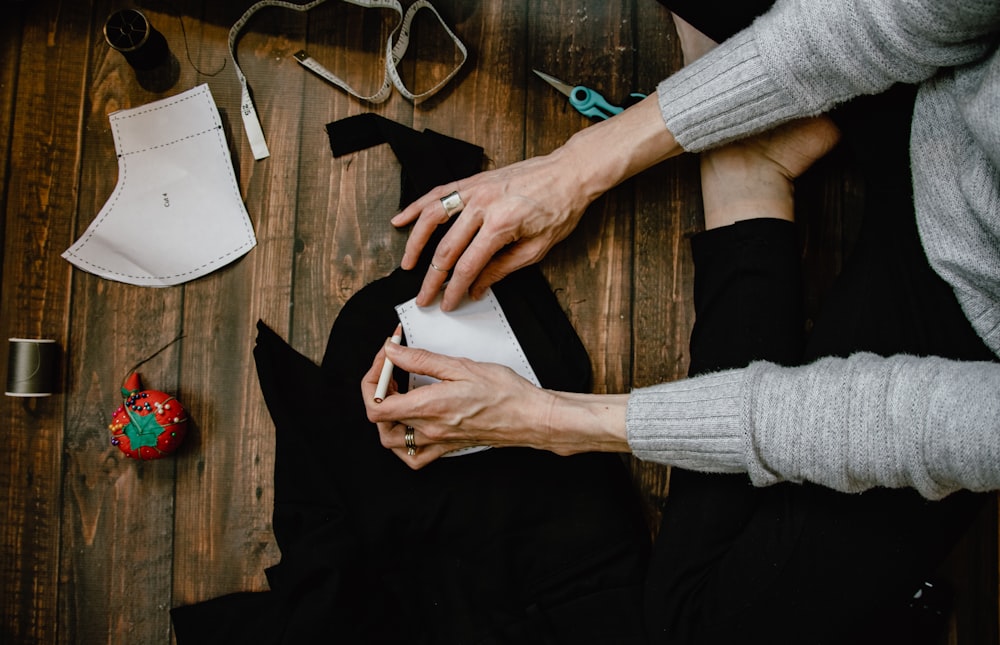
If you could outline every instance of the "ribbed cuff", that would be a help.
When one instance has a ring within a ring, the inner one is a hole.
[[[668,129],[685,150],[697,152],[768,129],[779,123],[795,118],[801,110],[790,93],[781,89],[768,74],[750,30],[745,30],[660,83],[657,90],[660,110]]]
[[[635,390],[630,394],[626,416],[627,438],[633,453],[640,459],[705,472],[744,472],[746,468],[744,455],[745,439],[741,419],[744,407],[741,401],[741,385],[744,377],[743,370],[731,370]]]

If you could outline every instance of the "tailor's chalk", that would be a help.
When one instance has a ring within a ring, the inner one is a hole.
[[[382,368],[376,390],[372,399],[377,403],[381,403],[385,398],[394,366],[390,359],[386,355]],[[402,326],[398,324],[390,340],[393,344],[400,345],[402,337]]]
[[[9,338],[8,370],[6,395],[16,397],[49,397],[53,392],[57,346],[54,340],[42,339]]]

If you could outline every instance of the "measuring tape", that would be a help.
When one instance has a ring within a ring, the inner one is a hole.
[[[294,57],[302,66],[359,99],[377,104],[385,101],[389,97],[393,85],[406,98],[417,103],[435,94],[456,75],[467,59],[467,49],[458,37],[454,34],[434,7],[426,0],[418,0],[404,13],[399,0],[341,0],[348,3],[365,8],[390,9],[396,12],[401,20],[388,36],[385,51],[385,72],[381,87],[373,95],[363,95],[324,67],[303,50],[296,52]],[[407,89],[399,76],[397,65],[408,49],[411,24],[416,13],[425,8],[431,11],[451,38],[461,55],[460,61],[438,84],[424,92],[414,94]],[[235,53],[235,46],[239,33],[254,14],[262,8],[276,7],[305,12],[327,0],[316,0],[303,4],[299,4],[277,0],[262,0],[250,7],[230,29],[228,41],[230,54],[241,86],[241,115],[254,158],[258,160],[268,157],[269,153],[262,128],[251,98],[246,77],[239,66]],[[393,41],[398,31],[399,36],[394,45]]]

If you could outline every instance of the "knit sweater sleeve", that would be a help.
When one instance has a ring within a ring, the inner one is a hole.
[[[660,107],[666,126],[685,150],[698,151],[768,129],[793,118],[819,114],[854,96],[881,92],[896,82],[918,83],[930,77],[941,67],[952,67],[984,57],[994,45],[989,33],[996,29],[1000,0],[840,0],[820,3],[813,0],[778,0],[770,11],[717,48],[664,81],[657,87]]]
[[[931,500],[963,488],[978,491],[1000,489],[1000,364],[960,362],[909,356],[880,357],[870,354],[857,354],[845,359],[831,357],[803,367],[787,368],[761,362],[742,369],[721,372],[637,390],[630,395],[627,413],[628,442],[638,458],[705,472],[747,472],[755,485],[762,486],[784,480],[816,483],[846,492],[857,492],[876,487],[912,487]]]

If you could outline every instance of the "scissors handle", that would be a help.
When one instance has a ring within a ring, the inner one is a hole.
[[[606,119],[621,112],[623,108],[612,105],[599,93],[584,86],[577,86],[572,89],[569,100],[571,105],[582,114],[589,117],[594,117]]]
[[[610,104],[600,93],[584,86],[577,86],[572,89],[569,99],[571,105],[583,115],[603,119],[607,119],[622,112],[624,108]],[[644,95],[633,94],[632,97],[644,98]]]

